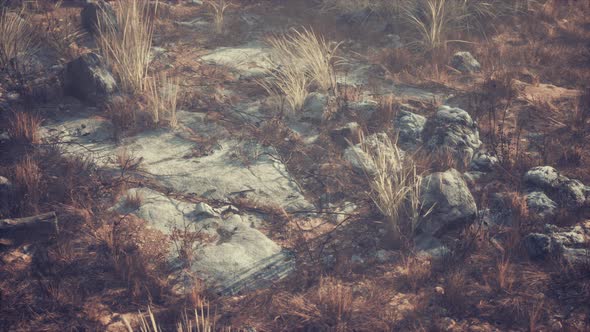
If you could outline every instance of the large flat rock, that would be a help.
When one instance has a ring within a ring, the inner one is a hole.
[[[145,173],[173,191],[183,193],[192,193],[206,198],[225,200],[238,196],[245,197],[259,204],[277,205],[289,211],[308,210],[314,208],[304,197],[296,183],[288,173],[284,164],[276,158],[277,154],[272,147],[264,147],[252,140],[243,141],[233,138],[221,127],[206,122],[203,115],[181,111],[178,116],[182,127],[175,131],[164,129],[147,131],[121,141],[117,143],[113,138],[113,126],[109,121],[103,118],[91,116],[72,118],[58,121],[44,128],[45,136],[48,140],[57,137],[64,149],[68,152],[92,157],[101,167],[117,167],[117,154],[124,149],[129,156],[141,161],[140,167]],[[207,148],[195,141],[193,133],[197,133],[199,136],[213,138],[213,146]]]
[[[199,234],[200,239],[191,244],[190,271],[192,275],[204,280],[208,287],[221,293],[232,294],[244,290],[260,288],[288,275],[294,268],[294,263],[287,252],[253,226],[265,222],[257,216],[246,214],[232,214],[227,217],[221,217],[218,211],[203,203],[196,204],[184,202],[168,197],[161,193],[147,188],[135,188],[129,190],[113,209],[122,214],[132,214],[147,221],[148,226],[170,236],[179,231],[184,233]],[[176,249],[180,244],[173,241],[171,236],[169,244],[172,263],[179,261],[179,255]],[[140,203],[126,204],[127,197],[139,197]]]

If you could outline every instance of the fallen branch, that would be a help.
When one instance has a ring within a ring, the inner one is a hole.
[[[24,218],[4,219],[0,220],[0,239],[5,239],[12,243],[35,242],[46,241],[50,236],[59,232],[57,216],[56,217],[55,211],[43,214]]]

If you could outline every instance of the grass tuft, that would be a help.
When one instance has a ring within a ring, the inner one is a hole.
[[[157,1],[155,6],[151,6],[148,0],[117,0],[116,21],[110,20],[108,15],[104,15],[105,20],[99,20],[99,34],[97,40],[100,51],[118,79],[122,91],[126,93],[135,94],[145,91],[146,80],[150,58],[150,53],[154,29],[153,15],[152,11],[157,10]]]

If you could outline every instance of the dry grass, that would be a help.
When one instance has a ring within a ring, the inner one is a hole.
[[[218,34],[223,34],[224,32],[225,14],[226,10],[232,7],[234,5],[230,1],[222,0],[209,0],[205,2],[211,9],[214,22],[215,32]]]
[[[156,125],[165,121],[169,126],[173,128],[177,126],[177,121],[176,114],[179,91],[179,87],[178,80],[171,78],[165,73],[161,73],[159,76],[151,77],[146,80],[146,93],[148,104],[148,110],[152,118],[152,122]]]
[[[336,86],[334,72],[335,54],[340,44],[331,43],[310,30],[304,28],[299,30],[294,29],[288,34],[268,38],[268,44],[274,49],[270,60],[272,69],[266,71],[271,80],[260,81],[260,85],[271,95],[278,95],[284,97],[292,110],[296,111],[300,110],[308,94],[310,85],[314,84],[323,91],[335,93]]]
[[[45,15],[45,24],[43,27],[42,25],[44,41],[48,44],[50,48],[54,50],[60,61],[66,63],[78,57],[82,54],[82,50],[80,47],[80,42],[86,34],[83,30],[77,16],[70,14],[63,18],[57,12],[50,12]]]
[[[382,214],[386,217],[395,242],[400,240],[405,236],[411,236],[414,232],[421,216],[422,205],[420,201],[420,194],[422,178],[418,173],[416,165],[411,156],[404,155],[396,143],[390,140],[376,144],[368,144],[365,138],[360,142],[365,152],[371,160],[371,164],[375,166],[375,176],[368,176],[371,189],[371,198]]]
[[[185,310],[182,315],[181,319],[176,324],[175,331],[180,332],[194,332],[192,331],[202,332],[231,331],[231,328],[221,328],[216,325],[217,320],[216,313],[212,312],[209,301],[200,298],[196,308],[191,315]],[[139,332],[159,332],[164,331],[157,322],[156,317],[149,306],[146,314],[139,312]],[[123,316],[123,321],[128,332],[135,332],[130,322]]]
[[[116,21],[114,22],[108,19],[104,22],[100,20],[99,34],[97,41],[100,50],[119,81],[121,90],[126,93],[137,94],[145,90],[145,80],[147,76],[154,29],[152,7],[147,0],[131,0],[127,1],[117,0]]]
[[[14,12],[9,11],[4,8],[0,10],[0,69],[3,70],[9,69],[16,70],[33,55],[38,51],[39,43],[36,33],[26,18],[21,17],[21,15],[26,15],[26,11]]]
[[[9,121],[9,126],[8,133],[11,140],[14,144],[24,145],[39,144],[41,140],[39,132],[39,128],[42,120],[37,116],[24,112],[14,112]]]
[[[39,209],[39,205],[41,198],[41,186],[42,174],[38,164],[34,159],[29,156],[27,156],[15,165],[14,172],[14,183],[19,194],[19,198],[20,200],[19,205],[23,213],[30,212],[37,213]]]
[[[309,93],[308,91],[309,83],[308,77],[298,64],[292,61],[286,61],[284,65],[276,64],[276,70],[268,70],[267,73],[270,79],[260,80],[258,82],[266,91],[271,96],[278,96],[288,104],[289,110],[297,112],[301,110]]]

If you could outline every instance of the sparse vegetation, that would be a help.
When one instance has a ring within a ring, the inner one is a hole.
[[[587,42],[590,38],[590,4],[586,1],[532,0],[348,0],[160,2],[144,0],[119,0],[98,3],[0,0],[0,330],[15,331],[339,331],[589,331],[590,272],[590,168],[590,98]],[[61,80],[75,81],[69,70],[81,71],[90,94],[102,84],[110,85],[100,97],[77,100]],[[68,63],[87,52],[101,53],[107,65],[73,68]],[[49,234],[35,230],[49,215],[54,226]]]

